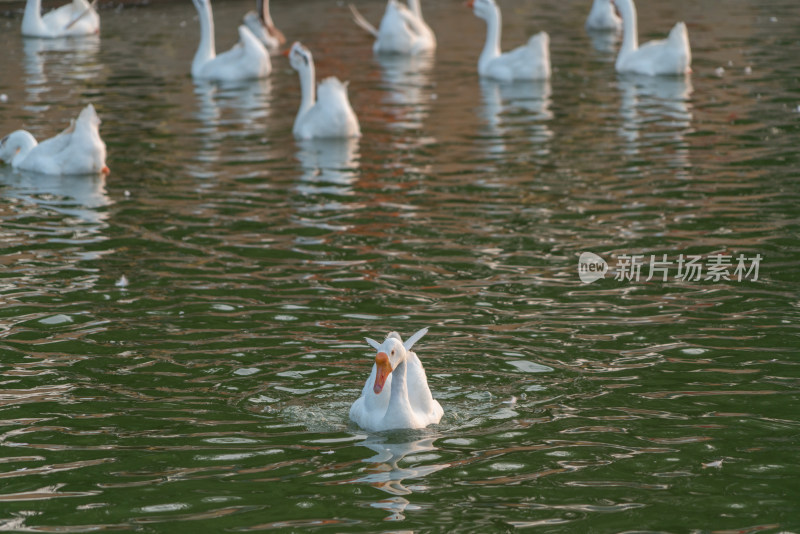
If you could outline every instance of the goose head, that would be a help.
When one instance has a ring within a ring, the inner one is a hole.
[[[494,0],[469,0],[466,5],[471,8],[476,16],[486,21],[487,21],[496,16],[498,8]]]
[[[313,63],[313,57],[309,49],[307,48],[299,42],[295,42],[292,46],[288,54],[291,66],[294,70],[299,71],[308,70]]]
[[[407,358],[407,351],[399,337],[396,333],[392,333],[378,348],[378,352],[375,358],[375,364],[377,370],[373,390],[375,394],[380,394],[384,387],[386,381],[389,376],[399,364]]]
[[[0,161],[6,162],[10,162],[11,158],[17,153],[17,149],[13,147],[10,140],[11,136],[10,134],[0,139]]]
[[[25,149],[29,148],[37,143],[27,131],[19,130],[3,137],[0,141],[0,161],[7,163],[11,163],[17,155]]]
[[[423,328],[414,334],[404,342],[397,332],[391,332],[382,344],[370,338],[366,338],[367,342],[378,351],[375,358],[376,374],[373,390],[375,394],[380,394],[384,387],[386,380],[398,365],[407,359],[408,353],[416,342],[424,336],[427,332],[429,328]]]
[[[280,30],[276,28],[272,20],[269,9],[269,0],[257,0],[257,7],[258,19],[261,25],[266,29],[269,34],[277,40],[279,44],[283,45],[286,41],[286,38]]]

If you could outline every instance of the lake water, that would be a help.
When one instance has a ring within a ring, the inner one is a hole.
[[[440,41],[434,61],[377,61],[343,2],[276,0],[272,16],[290,40],[301,39],[315,54],[318,75],[345,79],[365,136],[356,143],[295,143],[290,132],[299,100],[297,75],[280,56],[269,80],[238,89],[194,84],[188,73],[199,31],[190,1],[103,10],[100,40],[44,41],[21,39],[19,8],[0,19],[0,134],[24,127],[41,139],[54,135],[90,101],[98,108],[112,173],[106,178],[32,176],[0,168],[0,530],[33,532],[142,531],[496,532],[528,528],[540,532],[800,532],[800,184],[800,3],[793,1],[639,1],[641,39],[662,38],[676,20],[687,20],[693,51],[693,74],[685,81],[618,76],[613,69],[615,43],[587,35],[582,26],[590,2],[502,0],[505,50],[544,28],[551,34],[552,82],[503,86],[479,81],[475,70],[485,26],[458,1],[423,2],[426,15]],[[347,419],[369,371],[374,353],[362,339],[399,331],[404,337],[427,325],[431,331],[415,346],[446,414],[440,423],[422,431],[365,433]],[[248,1],[216,2],[218,48],[228,49]],[[588,251],[609,262],[606,278],[583,284],[577,262]],[[366,18],[378,22],[384,1],[357,1]],[[637,254],[645,264],[638,278],[624,263]],[[692,257],[704,271],[680,278]],[[661,272],[650,271],[650,257],[663,262]]]

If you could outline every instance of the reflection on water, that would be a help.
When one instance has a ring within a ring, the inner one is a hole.
[[[247,83],[228,84],[202,81],[196,81],[194,87],[197,104],[195,116],[202,124],[197,130],[197,137],[200,144],[199,160],[207,164],[222,162],[242,157],[237,150],[235,139],[264,135],[269,127],[271,82],[268,78]],[[211,171],[194,170],[194,175],[199,177],[208,176]]]
[[[692,117],[690,101],[693,89],[690,77],[647,76],[631,74],[618,75],[618,83],[620,91],[620,115],[623,122],[618,133],[625,141],[625,153],[633,155],[638,154],[644,144],[649,147],[656,146],[671,145],[671,152],[667,158],[671,165],[678,168],[684,168],[690,165],[688,146],[684,137],[692,131]]]
[[[554,135],[547,122],[554,117],[550,109],[551,101],[551,84],[549,80],[517,81],[509,83],[503,83],[488,79],[480,79],[480,86],[484,104],[483,114],[492,138],[488,143],[489,153],[502,154],[508,150],[507,143],[517,142],[520,130],[524,131],[533,146],[533,152],[542,155],[549,154],[548,142]]]
[[[57,176],[26,172],[17,172],[7,167],[0,170],[0,195],[6,198],[22,201],[24,206],[34,205],[40,208],[76,218],[86,223],[100,223],[107,220],[109,212],[100,209],[113,203],[105,191],[105,177],[101,175]]]
[[[69,38],[49,39],[27,38],[23,39],[25,82],[27,97],[26,109],[36,112],[47,109],[48,105],[42,103],[45,94],[51,91],[54,84],[62,84],[66,81],[83,83],[96,77],[102,68],[102,64],[97,62],[97,55],[100,48],[100,39],[97,35],[78,38]]]
[[[267,78],[249,83],[228,84],[205,82],[195,82],[195,93],[198,105],[196,116],[203,122],[205,128],[199,131],[205,134],[209,134],[210,140],[217,140],[215,136],[221,128],[230,126],[230,135],[242,135],[265,130],[270,112],[269,102],[271,90],[271,81]]]
[[[392,104],[391,112],[395,115],[390,123],[391,127],[415,130],[421,129],[429,113],[432,102],[431,82],[430,78],[434,63],[434,54],[421,54],[412,56],[396,54],[380,54],[375,57],[381,66],[384,85],[388,91],[386,102]]]
[[[296,155],[302,167],[302,175],[294,189],[301,194],[300,203],[297,207],[299,224],[329,230],[345,230],[349,227],[339,222],[360,205],[344,199],[353,195],[353,187],[359,176],[359,161],[358,154],[359,140],[355,138],[317,139],[297,141],[298,149]]]
[[[409,500],[414,492],[425,486],[424,479],[428,476],[450,466],[446,463],[424,464],[414,464],[414,456],[438,450],[433,444],[436,437],[428,437],[401,443],[388,443],[385,436],[371,435],[364,441],[357,444],[372,450],[377,454],[363,461],[369,464],[364,470],[365,475],[353,481],[354,483],[370,485],[392,496],[375,502],[371,506],[384,510],[391,514],[384,520],[399,521],[405,519],[404,511],[409,510],[418,510],[420,507]],[[430,460],[430,455],[426,454],[424,460]],[[402,461],[404,466],[399,465]]]
[[[590,39],[592,45],[595,50],[609,57],[609,61],[615,60],[617,51],[617,44],[621,39],[621,32],[611,31],[591,30],[587,30],[587,33]]]
[[[352,185],[357,180],[359,163],[357,153],[359,142],[357,138],[344,138],[342,139],[329,139],[297,140],[298,150],[296,155],[301,164],[303,171],[301,183],[297,185],[297,190],[304,194],[317,194],[324,193],[345,196],[352,194]]]

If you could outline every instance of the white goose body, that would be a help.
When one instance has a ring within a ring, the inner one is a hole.
[[[549,79],[551,74],[549,47],[549,35],[545,32],[541,32],[531,37],[527,43],[515,49],[505,53],[501,53],[500,45],[501,33],[501,13],[494,0],[474,0],[469,3],[476,16],[486,21],[487,25],[486,41],[478,62],[478,71],[481,76],[505,82],[509,82],[517,80]]]
[[[618,31],[622,29],[622,23],[621,19],[615,10],[612,0],[594,0],[589,14],[585,23],[585,28],[590,31]]]
[[[442,406],[432,397],[425,372],[417,355],[410,350],[414,343],[428,332],[426,327],[414,334],[404,343],[397,332],[390,333],[382,345],[367,337],[368,343],[378,351],[371,373],[365,384],[361,396],[351,405],[350,418],[361,427],[370,431],[379,431],[397,429],[419,429],[439,422],[443,414]]]
[[[691,72],[691,53],[686,25],[682,22],[678,22],[672,29],[666,39],[650,41],[639,47],[638,42],[637,14],[633,0],[614,0],[621,14],[623,23],[623,41],[615,64],[617,72],[628,72],[649,75],[684,75]]]
[[[364,19],[354,6],[350,6],[356,23],[375,37],[373,48],[374,54],[393,54],[414,55],[434,51],[436,47],[436,41],[435,34],[425,21],[422,15],[420,0],[408,0],[408,6],[403,5],[397,0],[388,0],[385,12],[377,29]]]
[[[233,82],[261,78],[268,76],[272,68],[269,55],[264,47],[256,37],[243,25],[239,25],[238,30],[240,39],[238,43],[228,51],[217,55],[215,49],[214,26],[213,17],[210,0],[193,0],[199,15],[201,30],[200,42],[192,63],[192,75],[195,79],[225,82]]]
[[[22,34],[28,37],[49,38],[70,37],[99,34],[99,16],[95,10],[93,5],[85,0],[73,0],[69,3],[52,10],[43,16],[41,12],[41,0],[27,0],[22,22]]]
[[[299,42],[295,42],[289,53],[290,63],[299,74],[301,90],[301,103],[293,127],[293,134],[298,139],[361,137],[361,132],[358,120],[350,104],[346,85],[334,77],[325,78],[315,89],[315,72],[313,58],[310,51]]]
[[[282,32],[274,25],[269,8],[269,0],[257,0],[257,10],[246,13],[243,20],[244,24],[271,54],[277,53],[286,40]]]
[[[16,169],[53,175],[92,174],[109,173],[106,163],[106,147],[99,134],[100,121],[93,106],[89,104],[81,112],[76,120],[71,122],[69,127],[54,137],[38,143],[30,133],[24,130],[17,130],[0,140],[0,159],[10,164]]]

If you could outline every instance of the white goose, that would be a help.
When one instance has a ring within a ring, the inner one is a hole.
[[[341,82],[335,77],[329,77],[321,81],[315,92],[315,71],[313,58],[311,52],[299,42],[295,42],[288,53],[291,65],[299,74],[301,90],[301,103],[293,127],[293,135],[299,139],[360,137],[361,133],[358,120],[350,104],[346,84]]]
[[[272,67],[269,55],[264,47],[248,28],[241,24],[238,29],[240,39],[238,43],[228,51],[217,55],[215,47],[214,26],[213,15],[210,0],[192,0],[199,14],[201,33],[200,42],[192,63],[192,76],[197,79],[226,82],[232,82],[266,77],[270,72]]]
[[[621,72],[629,72],[648,75],[683,75],[691,72],[691,53],[687,30],[684,22],[679,22],[674,26],[665,40],[656,40],[648,42],[641,46],[638,45],[637,13],[633,0],[614,0],[621,14],[623,23],[623,41],[616,62],[616,71]]]
[[[487,32],[486,41],[478,62],[478,72],[482,76],[506,82],[527,79],[549,79],[551,73],[549,47],[549,35],[545,32],[541,32],[531,37],[526,44],[506,53],[501,53],[500,43],[501,35],[501,13],[494,0],[470,0],[467,5],[472,8],[476,16],[486,21],[487,25]]]
[[[622,22],[613,5],[612,0],[594,0],[589,14],[586,20],[585,25],[586,30],[591,31],[612,31],[616,32],[622,30]]]
[[[351,3],[350,7],[356,23],[376,38],[373,48],[374,54],[393,53],[411,55],[434,51],[436,47],[436,39],[434,33],[424,20],[421,10],[420,0],[408,0],[408,8],[396,0],[389,0],[385,12],[378,29],[371,25],[358,11]]]
[[[99,17],[94,8],[96,0],[90,3],[85,0],[74,0],[70,3],[55,9],[42,16],[41,11],[41,0],[27,0],[22,22],[22,34],[29,37],[52,38],[99,34]]]
[[[285,36],[274,24],[270,14],[269,4],[269,0],[257,0],[257,7],[256,11],[250,11],[245,14],[243,22],[244,24],[266,48],[272,54],[277,53],[282,45],[286,42]]]
[[[69,127],[54,137],[38,143],[32,134],[24,130],[17,130],[0,140],[0,160],[10,163],[16,169],[54,175],[90,174],[109,173],[106,163],[106,146],[99,134],[100,121],[93,106],[89,104],[80,113],[77,120],[72,121]]]
[[[397,332],[391,332],[382,344],[366,337],[367,342],[378,351],[371,373],[365,384],[361,396],[351,405],[350,418],[362,428],[372,431],[379,431],[395,429],[419,429],[439,422],[443,414],[442,406],[432,396],[428,386],[426,374],[418,357],[410,348],[429,330],[425,328],[413,334],[405,343]]]

